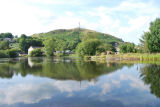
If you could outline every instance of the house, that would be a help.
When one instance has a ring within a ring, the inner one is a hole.
[[[64,51],[55,51],[54,54],[55,56],[60,53],[68,54],[72,54],[74,53],[70,50],[66,50]]]
[[[120,54],[120,48],[116,47],[115,50],[116,48],[116,53],[114,54]]]
[[[115,46],[116,52],[115,54],[120,54],[120,52],[119,43],[115,43],[114,48]]]
[[[42,47],[36,47],[30,46],[30,48],[28,50],[28,54],[29,56],[31,52],[35,49],[42,49]]]
[[[65,54],[70,54],[71,52],[71,50],[65,50]]]
[[[106,52],[107,54],[108,55],[112,54],[112,51],[108,51]]]
[[[12,38],[3,38],[3,41],[7,41],[12,42]]]

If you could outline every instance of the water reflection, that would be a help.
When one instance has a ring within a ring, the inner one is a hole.
[[[145,84],[149,84],[150,85],[150,89],[151,93],[155,94],[157,97],[160,97],[160,66],[158,65],[150,64],[152,65],[146,65],[143,69],[142,67],[142,72],[141,76],[143,77],[143,82],[144,80]]]
[[[15,59],[14,61],[12,60],[2,64],[0,64],[0,77],[3,78],[12,78],[14,74],[19,74],[24,77],[29,74],[36,76],[45,77],[56,79],[65,80],[78,80],[76,81],[85,80],[89,80],[94,79],[99,76],[105,74],[113,72],[118,69],[122,68],[123,66],[123,64],[114,64],[116,63],[108,64],[104,64],[93,62],[86,62],[80,61],[74,62],[73,63],[71,59],[56,59],[38,58],[29,58],[27,59]]]
[[[19,59],[0,60],[0,64],[0,107],[10,106],[14,107],[50,107],[54,106],[63,107],[70,107],[74,106],[79,107],[83,107],[87,106],[96,107],[100,106],[103,107],[110,106],[114,107],[116,106],[120,107],[131,106],[137,107],[148,106],[159,106],[160,102],[153,94],[150,94],[149,84],[150,86],[154,85],[155,81],[151,82],[151,76],[154,78],[158,78],[157,73],[160,66],[147,66],[139,64],[132,64],[104,63],[88,62],[78,61],[73,59],[63,58],[65,59],[42,58],[21,58]],[[155,71],[154,75],[147,72]],[[141,67],[143,69],[137,69],[137,66]],[[153,68],[154,67],[151,71],[149,67]],[[158,93],[152,92],[156,95]],[[145,83],[142,81],[144,79]],[[157,81],[157,85],[159,86]],[[158,90],[159,88],[155,89]]]

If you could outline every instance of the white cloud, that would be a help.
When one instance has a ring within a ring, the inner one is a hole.
[[[17,34],[17,33],[20,34],[24,33],[29,34],[33,34],[34,32],[38,32],[43,30],[43,25],[45,24],[46,20],[52,16],[53,16],[53,12],[52,14],[51,11],[42,9],[35,7],[26,5],[20,2],[10,1],[6,0],[2,2],[1,0],[0,5],[0,11],[1,17],[0,21],[1,25],[0,26],[1,32],[11,32]]]
[[[101,6],[85,7],[87,9],[80,8],[86,6],[86,4],[92,3],[94,1],[88,0],[85,2],[81,0],[69,0],[71,1],[65,0],[0,0],[0,12],[1,16],[0,21],[0,32],[11,32],[15,34],[20,34],[24,33],[28,35],[35,33],[45,32],[56,29],[65,28],[73,28],[77,27],[79,22],[81,22],[82,27],[114,35],[127,41],[138,43],[138,38],[142,33],[148,29],[149,23],[155,19],[156,17],[160,16],[159,8],[155,7],[152,2],[148,2],[132,1],[132,0],[120,2],[118,5],[109,6],[105,6],[105,4],[101,4]],[[66,10],[62,8],[60,11],[55,8],[62,5],[67,6],[71,8],[71,9]],[[77,6],[76,10],[71,6]],[[56,7],[53,9],[49,7]]]

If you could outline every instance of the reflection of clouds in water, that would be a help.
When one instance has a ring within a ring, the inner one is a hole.
[[[101,92],[103,95],[109,92],[110,92],[111,88],[111,84],[107,83],[106,83],[101,86],[102,90],[102,92]]]
[[[122,103],[123,104],[128,105],[134,103],[143,102],[147,101],[147,97],[149,100],[150,94],[142,94],[148,89],[150,89],[145,85],[144,85],[143,81],[136,76],[131,74],[133,73],[129,72],[124,72],[118,71],[118,72],[105,75],[102,76],[98,78],[97,82],[94,81],[96,80],[89,81],[91,82],[85,81],[79,82],[70,80],[66,81],[47,79],[41,78],[45,81],[38,81],[34,78],[33,77],[31,81],[27,79],[27,83],[24,81],[19,81],[18,83],[14,84],[14,79],[10,80],[11,84],[9,86],[6,81],[2,83],[7,85],[4,87],[0,86],[0,104],[7,104],[24,103],[28,104],[41,102],[41,100],[50,99],[55,96],[63,94],[66,95],[62,97],[72,97],[76,99],[76,97],[83,97],[84,100],[88,99],[96,101],[106,102],[109,100],[114,100]],[[139,98],[141,100],[139,101],[135,100],[135,98]],[[126,94],[126,93],[131,95],[128,96],[124,94]],[[123,87],[124,85],[128,87]]]
[[[111,79],[111,83],[110,81],[106,82],[103,84],[101,84],[101,90],[102,90],[100,95],[104,95],[108,93],[114,88],[120,88],[120,81],[118,80]]]
[[[124,74],[124,71],[122,75],[122,73],[118,74],[117,72],[117,74],[113,73],[114,74],[104,75],[107,77],[104,77],[104,78],[106,82],[99,85],[101,85],[101,94],[102,92],[104,96],[105,94],[111,92],[110,90],[120,88],[124,88],[122,87],[123,83],[121,82],[125,81],[128,82],[124,84],[130,84],[128,85],[131,86],[125,89],[133,88],[137,89],[141,91],[147,91],[149,90],[148,86],[144,84],[144,83],[141,79],[129,72],[125,72]],[[116,71],[119,72],[120,72],[120,70]]]
[[[113,85],[118,86],[116,87],[120,88],[120,81],[118,80],[111,80]]]
[[[21,102],[29,104],[27,103],[34,103],[39,102],[42,98],[43,96],[43,99],[49,99],[51,97],[50,94],[51,90],[43,84],[35,85],[37,84],[26,84],[20,83],[22,84],[18,84],[10,86],[6,88],[0,89],[0,103],[3,104],[12,104]]]
[[[31,82],[26,84],[21,82],[22,83],[19,83],[7,86],[7,87],[0,88],[0,104],[11,104],[20,103],[24,103],[28,104],[40,102],[38,101],[45,99],[49,99],[55,95],[60,93],[67,92],[68,95],[66,96],[68,97],[72,96],[74,91],[78,91],[86,89],[91,84],[85,83],[85,86],[80,87],[80,84],[78,82],[74,81],[48,81],[46,82],[34,83],[33,80],[31,84]]]
[[[131,75],[123,74],[121,74],[120,77],[120,81],[124,80],[128,80],[132,82],[129,84],[132,88],[135,88],[143,91],[144,90],[148,90],[149,89],[147,85],[145,85],[143,81],[139,79],[138,78]]]
[[[71,92],[75,91],[82,90],[88,87],[88,85],[86,85],[82,87],[79,85],[81,84],[75,81],[55,81],[57,82],[53,82],[53,86],[55,86],[59,91],[64,92]],[[81,87],[81,88],[80,89],[80,87]]]
[[[101,85],[101,94],[99,95],[104,95],[108,93],[109,91],[110,93],[110,90],[117,88],[122,88],[121,85],[123,81],[128,81],[129,82],[129,86],[133,88],[135,88],[139,90],[143,90],[141,91],[146,90],[148,90],[149,89],[147,85],[144,84],[144,82],[136,77],[129,74],[122,74],[119,76],[120,77],[115,79],[113,74],[111,78],[111,76],[107,79],[109,80],[111,80],[106,82],[102,84]]]

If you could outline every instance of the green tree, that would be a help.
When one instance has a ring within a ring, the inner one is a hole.
[[[88,32],[88,34],[82,38],[82,42],[83,41],[91,39],[98,39],[98,36],[96,32],[92,33],[94,32]]]
[[[8,55],[6,50],[0,50],[0,58],[8,58]]]
[[[10,58],[14,58],[18,56],[17,51],[16,49],[11,49],[7,50],[7,53]]]
[[[97,50],[98,50],[99,45],[100,47],[101,42],[99,40],[95,39],[92,39],[88,40],[81,42],[78,46],[76,50],[76,52],[78,55],[78,56],[82,57],[86,56],[95,55]]]
[[[9,41],[1,41],[0,44],[0,49],[3,50],[9,49]]]
[[[120,52],[123,53],[135,53],[136,51],[134,43],[124,43],[122,44],[121,44],[119,48],[120,48]]]
[[[147,47],[146,38],[147,32],[144,32],[144,33],[139,40],[140,40],[140,47],[142,48],[143,52],[147,52]]]
[[[46,39],[44,42],[44,46],[46,55],[49,56],[53,56],[53,52],[55,51],[55,40],[52,36],[52,38]]]
[[[68,43],[66,42],[67,41],[61,38],[54,38],[55,42],[55,50],[58,51],[63,51],[67,50],[67,47]]]
[[[152,52],[152,53],[156,52],[160,52],[160,20],[158,17],[155,21],[150,23],[150,27],[148,32],[144,33],[144,36],[142,36],[144,39],[144,43],[146,47],[148,52]]]
[[[100,53],[108,51],[112,51],[115,52],[115,48],[112,44],[102,43],[98,48],[97,52]]]
[[[13,38],[14,36],[13,37],[12,33],[1,33],[0,36],[0,38]]]

